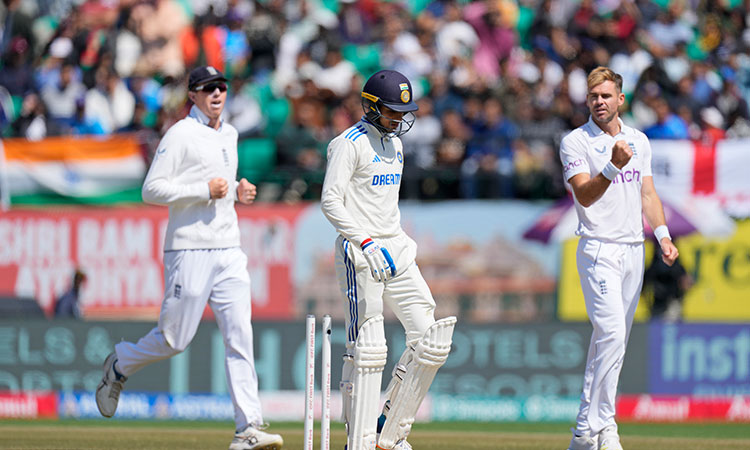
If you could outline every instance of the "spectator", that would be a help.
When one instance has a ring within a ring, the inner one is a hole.
[[[116,73],[108,68],[100,67],[96,73],[96,86],[88,91],[86,95],[86,113],[88,118],[93,118],[100,123],[104,131],[108,134],[131,123],[133,116],[135,104],[135,97],[128,89]]]
[[[428,97],[423,97],[416,102],[419,108],[415,113],[416,119],[411,129],[401,137],[405,161],[404,163],[401,198],[418,198],[420,194],[420,184],[425,175],[435,164],[435,149],[442,135],[442,130],[440,119],[433,114],[432,100]]]
[[[495,98],[490,97],[483,104],[481,122],[477,122],[476,132],[467,145],[466,157],[461,167],[462,177],[462,190],[464,198],[474,198],[487,197],[492,198],[513,196],[512,176],[513,168],[513,153],[512,144],[518,134],[516,125],[504,117],[501,102]]]
[[[312,98],[302,98],[295,105],[291,123],[284,126],[276,138],[277,146],[277,153],[279,165],[285,168],[293,180],[297,181],[296,186],[288,191],[291,196],[286,200],[291,201],[297,200],[302,196],[308,196],[320,193],[325,167],[324,155],[327,135],[325,129],[323,109],[322,103]]]
[[[65,63],[61,68],[58,82],[44,87],[41,92],[41,97],[46,105],[51,117],[64,123],[70,122],[74,117],[76,110],[76,100],[85,95],[86,89],[82,82],[77,80],[75,66],[69,63]]]
[[[49,136],[58,135],[60,130],[52,120],[47,115],[46,107],[39,97],[36,93],[31,92],[24,97],[20,116],[16,119],[12,125],[14,131],[14,135],[25,138],[31,141],[37,141]]]
[[[329,92],[328,97],[332,96],[342,98],[352,92],[353,80],[357,71],[352,63],[344,59],[340,49],[336,46],[330,46],[327,51],[323,67],[318,71],[313,80],[318,89],[325,92]]]
[[[725,138],[724,123],[724,118],[717,108],[712,107],[702,109],[700,114],[701,124],[701,133],[700,138],[704,145],[710,146]]]
[[[247,37],[242,27],[244,19],[241,12],[236,9],[231,9],[226,16],[226,24],[223,28],[225,34],[224,43],[224,62],[226,66],[228,76],[245,74],[250,57],[251,49],[248,43]]]
[[[338,15],[338,20],[339,24],[338,30],[340,39],[344,42],[352,44],[364,44],[372,42],[372,35],[373,25],[369,19],[369,17],[360,10],[356,0],[340,0],[340,9]]]
[[[32,82],[33,78],[30,57],[30,51],[28,41],[24,38],[16,36],[9,43],[8,48],[3,57],[3,66],[0,72],[0,85],[6,88],[12,96],[24,96],[31,90],[33,86]]]
[[[102,135],[106,134],[105,130],[97,118],[86,114],[86,105],[85,98],[82,97],[76,100],[76,111],[74,116],[69,125],[70,131],[73,135],[83,136],[90,135]]]
[[[478,1],[471,3],[464,7],[464,18],[475,30],[479,39],[479,43],[474,54],[474,64],[479,75],[489,82],[493,82],[498,79],[500,62],[509,57],[517,39],[515,32],[512,28],[515,24],[514,13],[511,9],[502,9],[498,1]],[[507,5],[508,1],[502,3]]]
[[[611,69],[623,77],[623,92],[627,98],[631,98],[633,94],[639,78],[645,69],[649,67],[653,62],[653,58],[645,49],[641,47],[635,37],[626,38],[624,47],[622,48],[612,56],[610,64]]]
[[[742,117],[739,113],[735,111],[734,113],[730,114],[729,118],[727,122],[729,126],[726,133],[727,138],[737,139],[742,138],[746,138],[750,137],[750,121]]]
[[[682,305],[685,294],[693,283],[692,279],[687,273],[684,267],[678,259],[670,266],[664,263],[660,246],[654,244],[654,253],[650,265],[644,273],[644,288],[653,292],[653,302],[650,307],[652,320],[663,320],[669,322],[681,321],[682,316]]]
[[[648,27],[648,35],[650,42],[650,49],[652,53],[659,57],[669,53],[680,43],[688,43],[692,41],[693,37],[693,32],[688,24],[681,20],[677,17],[680,12],[680,2],[671,2],[668,9],[659,13],[654,21]]]
[[[55,318],[74,318],[78,319],[82,317],[79,301],[82,286],[84,285],[87,280],[86,274],[80,269],[76,269],[72,281],[71,287],[57,299],[54,308],[54,314]]]
[[[653,108],[656,114],[657,119],[657,123],[645,129],[644,132],[649,139],[689,139],[688,127],[684,120],[675,114],[671,109],[667,101],[662,98],[656,98],[653,103]]]
[[[514,153],[513,158],[515,178],[514,187],[516,197],[524,198],[546,198],[565,195],[561,192],[554,191],[562,188],[562,179],[556,181],[560,182],[555,186],[555,181],[560,173],[557,163],[556,153],[562,136],[568,128],[561,118],[549,113],[550,108],[528,102],[522,102],[517,110],[518,137],[514,144]]]
[[[459,111],[463,109],[463,99],[458,93],[454,91],[445,72],[441,71],[436,71],[429,75],[429,80],[431,88],[429,94],[430,97],[433,101],[434,114],[438,117],[442,117],[447,110]]]
[[[410,32],[400,11],[396,10],[383,22],[384,29],[383,46],[381,60],[383,66],[398,71],[411,80],[415,81],[431,72],[433,66],[431,59],[414,34]],[[413,83],[415,90],[414,94],[417,98],[421,96],[421,88],[418,84]]]
[[[264,125],[264,120],[260,105],[254,96],[250,84],[245,84],[241,78],[237,77],[231,80],[231,88],[225,110],[227,114],[227,119],[238,131],[240,140],[260,133]]]
[[[450,61],[455,57],[463,59],[470,59],[474,54],[479,43],[479,38],[473,27],[463,20],[461,8],[458,4],[448,2],[445,6],[444,18],[443,22],[440,26],[435,37],[436,49],[436,62],[439,66],[441,72],[445,70],[450,65]]]
[[[738,115],[746,119],[750,119],[750,113],[747,100],[743,98],[734,80],[734,75],[727,74],[727,78],[723,80],[722,87],[715,99],[715,105],[724,117],[728,117],[736,111]]]

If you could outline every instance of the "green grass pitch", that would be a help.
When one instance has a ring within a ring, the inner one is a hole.
[[[0,420],[0,449],[209,449],[226,449],[232,437],[233,423],[160,421],[146,421],[113,420],[36,420]],[[569,423],[435,423],[423,424],[417,423],[408,439],[416,450],[454,450],[458,449],[495,450],[504,449],[565,450],[570,438]],[[620,425],[621,439],[625,450],[673,450],[750,449],[750,425],[737,423],[701,423],[679,424],[625,423]],[[303,450],[303,427],[301,423],[273,423],[269,430],[281,434],[285,441],[284,449]],[[336,422],[332,424],[331,449],[343,450],[345,442],[343,425]],[[316,422],[316,450],[320,448],[319,426]]]

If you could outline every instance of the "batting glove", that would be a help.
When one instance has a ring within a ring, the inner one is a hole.
[[[366,260],[371,270],[372,275],[375,280],[379,282],[384,282],[396,275],[396,268],[393,260],[386,248],[381,247],[371,239],[367,238],[362,242],[361,247]]]

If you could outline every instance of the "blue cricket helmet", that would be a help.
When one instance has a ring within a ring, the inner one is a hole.
[[[414,121],[413,112],[419,109],[413,98],[413,91],[410,81],[401,73],[391,70],[381,70],[370,77],[365,84],[362,91],[362,105],[365,112],[365,118],[384,134],[392,134],[399,136],[407,132],[411,127]],[[405,116],[396,130],[390,130],[380,124],[381,110],[381,105],[398,112],[408,113],[409,119]]]

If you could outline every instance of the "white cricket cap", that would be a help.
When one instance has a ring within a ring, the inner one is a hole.
[[[49,51],[51,56],[57,58],[63,59],[70,55],[73,49],[73,45],[71,39],[67,37],[58,37],[51,43]]]
[[[719,110],[715,107],[708,107],[701,110],[700,115],[701,119],[708,124],[716,128],[723,128],[724,124],[724,120],[723,116]]]

